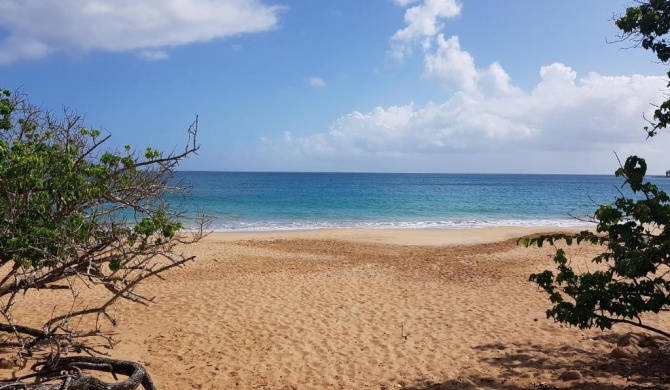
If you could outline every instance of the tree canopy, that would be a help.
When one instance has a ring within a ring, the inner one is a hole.
[[[136,288],[142,281],[184,264],[194,258],[181,252],[180,245],[196,241],[202,236],[202,229],[186,233],[182,231],[181,211],[167,200],[166,195],[183,190],[173,183],[173,172],[180,160],[196,152],[197,119],[188,129],[189,140],[183,150],[167,154],[149,147],[140,152],[126,146],[119,151],[103,147],[111,136],[85,126],[83,117],[66,108],[60,116],[47,109],[31,104],[25,95],[0,89],[0,336],[0,347],[16,351],[20,363],[31,357],[40,359],[39,372],[42,389],[77,388],[98,388],[97,379],[81,374],[81,369],[113,370],[130,376],[119,389],[132,389],[141,383],[148,389],[154,386],[140,365],[95,357],[61,356],[67,353],[99,355],[100,340],[110,349],[116,342],[103,323],[117,324],[111,308],[120,298],[147,305],[152,299],[138,293]],[[64,290],[71,304],[56,306],[52,312],[43,313],[41,323],[28,323],[26,319],[15,315],[16,303],[42,293]],[[103,291],[107,296],[101,301],[87,301],[91,290]],[[14,382],[1,388],[32,388],[26,383]]]
[[[668,46],[667,35],[670,30],[670,2],[666,0],[649,0],[634,7],[627,8],[626,13],[614,22],[621,31],[620,39],[625,40],[630,40],[646,50],[651,50],[663,64],[667,64],[670,59],[670,47]],[[645,129],[650,137],[656,135],[658,130],[666,128],[670,122],[670,98],[660,104],[655,111],[653,120],[649,120],[649,125]],[[670,71],[667,72],[668,78],[670,87]]]
[[[557,234],[522,239],[522,244],[542,246],[545,242],[551,244],[562,241],[568,244],[587,242],[603,246],[606,250],[592,260],[601,266],[594,271],[580,272],[572,266],[563,248],[557,248],[554,258],[558,272],[549,270],[531,275],[530,280],[536,283],[548,293],[552,306],[547,312],[547,316],[563,323],[584,328],[596,327],[607,330],[617,323],[627,323],[670,338],[670,331],[653,327],[644,322],[644,314],[670,311],[670,198],[654,184],[646,180],[647,164],[643,158],[630,155],[615,173],[633,193],[632,197],[622,195],[612,204],[601,205],[593,216],[597,224],[595,231],[583,231],[575,235]],[[622,32],[621,37],[655,53],[658,59],[665,65],[670,59],[667,35],[670,30],[670,0],[647,0],[627,9],[625,14],[615,21]],[[650,138],[670,124],[670,98],[656,107],[654,115],[645,128]]]

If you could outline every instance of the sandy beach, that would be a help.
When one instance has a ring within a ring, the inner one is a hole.
[[[157,298],[149,308],[125,302],[116,305],[118,344],[110,356],[144,363],[160,389],[523,389],[579,388],[592,389],[659,388],[670,379],[667,360],[668,345],[664,340],[646,338],[641,332],[622,326],[609,331],[569,329],[546,318],[547,296],[527,280],[530,273],[551,267],[553,248],[525,248],[516,245],[516,238],[547,229],[513,228],[491,228],[467,230],[416,231],[346,230],[269,233],[217,233],[184,250],[197,256],[197,261],[143,285],[143,293]],[[598,248],[583,246],[569,248],[573,264],[584,263],[598,252]],[[670,317],[651,318],[649,323],[670,328]],[[34,310],[18,308],[17,314],[34,315]],[[1,370],[1,376],[12,375],[9,370]]]

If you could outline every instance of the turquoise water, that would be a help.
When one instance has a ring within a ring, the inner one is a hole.
[[[623,181],[612,176],[566,175],[490,175],[468,174],[381,174],[359,173],[251,173],[221,172],[177,172],[176,179],[192,184],[191,198],[183,202],[189,213],[203,212],[212,218],[211,229],[215,231],[263,231],[341,228],[442,229],[500,226],[578,226],[588,224],[571,216],[585,218],[594,213],[598,203],[608,203],[614,200]],[[670,192],[670,179],[650,178],[663,189]]]

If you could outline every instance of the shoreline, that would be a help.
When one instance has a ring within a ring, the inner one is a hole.
[[[336,240],[355,242],[422,246],[459,245],[469,245],[489,243],[493,243],[535,234],[554,232],[574,233],[589,229],[589,227],[519,227],[502,226],[498,227],[491,227],[456,229],[370,229],[350,228],[282,231],[244,232],[210,232],[203,238],[203,242],[231,242],[257,240],[264,241],[297,239]]]
[[[549,298],[527,279],[530,274],[553,268],[553,246],[525,248],[513,242],[523,235],[580,229],[498,227],[454,230],[375,230],[345,229],[289,232],[213,233],[184,250],[198,257],[192,264],[169,271],[164,278],[147,279],[140,292],[155,299],[149,307],[119,300],[113,311],[120,324],[111,329],[121,342],[110,352],[112,358],[135,361],[145,366],[158,387],[168,390],[189,388],[286,389],[498,389],[503,388],[536,389],[539,382],[551,388],[624,388],[636,380],[660,384],[664,379],[649,378],[636,367],[649,367],[662,373],[663,365],[654,361],[651,347],[617,346],[632,328],[622,325],[605,332],[566,327],[546,318]],[[35,300],[33,295],[22,296],[17,300],[16,313],[38,324],[48,321],[55,305],[72,306],[72,295],[65,291],[50,291],[48,299]],[[569,248],[572,263],[587,264],[602,248],[582,245]],[[649,319],[656,327],[668,327],[670,315],[666,314]],[[0,370],[0,376],[12,373]]]
[[[349,230],[389,230],[412,231],[453,230],[462,230],[506,227],[513,228],[566,229],[594,227],[595,223],[573,218],[554,218],[550,217],[531,219],[469,219],[447,220],[362,220],[358,221],[332,220],[304,220],[282,221],[255,221],[233,222],[220,220],[210,215],[211,220],[209,225],[212,232],[221,233],[239,233],[292,232],[348,229]]]

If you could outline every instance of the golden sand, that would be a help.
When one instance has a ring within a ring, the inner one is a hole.
[[[528,274],[551,267],[552,248],[524,248],[515,244],[515,238],[538,230],[521,228],[494,228],[457,231],[407,231],[345,230],[281,233],[212,234],[186,251],[198,256],[196,262],[167,274],[166,280],[152,279],[143,288],[146,295],[156,295],[155,303],[148,307],[123,302],[114,311],[121,323],[115,329],[121,342],[111,353],[113,357],[143,362],[160,389],[388,389],[569,388],[622,389],[629,385],[658,384],[668,379],[667,358],[662,359],[665,343],[640,343],[638,335],[624,337],[632,343],[616,345],[630,329],[622,326],[607,332],[567,328],[545,318],[549,303],[545,294],[528,281]],[[585,264],[598,251],[598,247],[570,247],[573,265]],[[654,324],[668,328],[670,317],[652,319]]]

